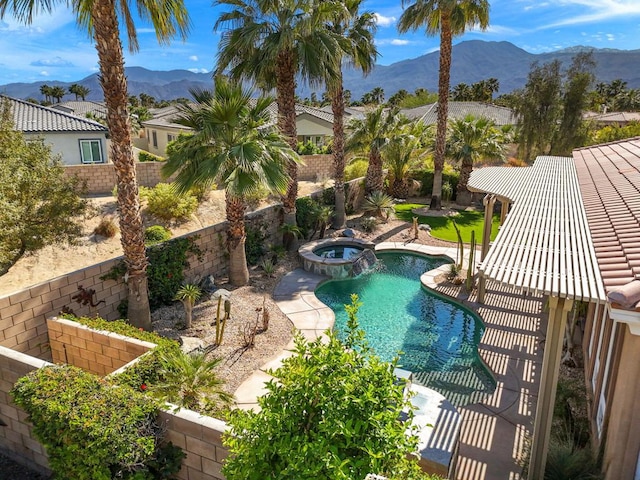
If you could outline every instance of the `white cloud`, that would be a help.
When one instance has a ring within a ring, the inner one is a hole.
[[[137,28],[136,31],[137,33],[142,34],[151,33],[155,33],[155,28],[143,27],[141,28]]]
[[[189,60],[194,61],[198,61],[198,57],[199,56],[193,55],[189,57]]]
[[[208,73],[208,70],[204,68],[190,68],[188,70],[194,73]]]
[[[588,13],[570,17],[544,27],[542,28],[554,28],[558,26],[574,25],[578,24],[595,23],[621,17],[640,16],[640,2],[637,0],[560,0],[559,4],[564,7],[575,7],[580,8]]]
[[[403,46],[413,44],[417,43],[416,42],[404,39],[399,39],[395,38],[391,39],[387,38],[388,39],[376,39],[375,41],[376,45],[385,46],[383,45]]]
[[[391,16],[387,17],[382,15],[378,13],[374,13],[375,19],[377,25],[383,27],[388,27],[392,25],[396,22],[396,17]]]
[[[40,76],[48,77],[49,76],[49,72],[45,71],[41,71],[40,74]]]
[[[606,37],[608,41],[615,41],[615,39],[616,39],[614,34],[606,34]]]
[[[58,56],[48,59],[42,59],[30,62],[30,66],[51,67],[74,67],[73,63],[66,60]]]
[[[398,39],[392,39],[390,43],[393,45],[399,46],[406,45],[410,44],[410,41],[406,40]]]

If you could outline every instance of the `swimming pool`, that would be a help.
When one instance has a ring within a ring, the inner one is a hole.
[[[479,358],[477,346],[485,328],[477,315],[460,305],[437,295],[423,288],[420,282],[420,275],[449,261],[442,257],[429,257],[405,253],[390,252],[377,254],[382,266],[373,272],[342,280],[332,280],[321,285],[315,292],[317,298],[334,310],[336,317],[335,328],[339,333],[345,329],[347,318],[344,305],[350,303],[350,294],[357,293],[363,304],[358,313],[359,324],[366,333],[369,343],[382,359],[390,361],[401,351],[399,365],[414,373],[414,382],[438,391],[447,397],[453,404],[460,406],[477,402],[495,389],[495,381]]]

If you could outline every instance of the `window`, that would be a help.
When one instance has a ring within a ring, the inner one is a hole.
[[[101,140],[97,139],[93,140],[80,140],[81,161],[83,164],[100,163],[104,163],[104,159],[102,153],[102,145]]]
[[[152,143],[154,148],[158,148],[157,133],[156,131],[152,131]]]
[[[173,141],[175,140],[175,136],[171,134],[167,134],[167,141],[168,143]]]

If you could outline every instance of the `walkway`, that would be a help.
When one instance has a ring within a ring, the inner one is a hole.
[[[486,327],[479,349],[480,355],[494,373],[498,384],[494,394],[480,403],[458,409],[463,417],[456,477],[460,480],[517,480],[522,478],[520,464],[527,439],[531,435],[543,353],[542,332],[546,331],[546,316],[543,312],[543,302],[541,296],[525,295],[492,282],[488,283],[484,305],[475,304],[475,292],[469,299],[465,298],[462,287],[442,286],[435,283],[435,272],[428,272],[420,278],[424,284],[473,308],[482,318]],[[333,312],[316,298],[313,292],[327,278],[298,269],[284,276],[274,292],[274,300],[306,338],[314,339],[333,326],[334,318]],[[264,392],[264,383],[271,378],[266,372],[269,368],[277,368],[283,359],[291,355],[292,343],[279,355],[263,366],[241,385],[235,393],[236,403],[240,408],[257,408],[256,398]],[[456,249],[422,245],[385,242],[378,245],[375,250],[407,250],[435,255],[447,255],[455,259]],[[440,273],[449,269],[446,265],[440,268]]]

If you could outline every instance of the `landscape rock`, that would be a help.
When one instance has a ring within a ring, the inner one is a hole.
[[[184,353],[188,354],[194,351],[199,351],[204,349],[205,343],[202,339],[196,337],[192,337],[180,336],[179,338],[181,349]]]
[[[340,232],[340,236],[345,237],[351,238],[355,238],[356,234],[354,230],[350,228],[347,228]]]

